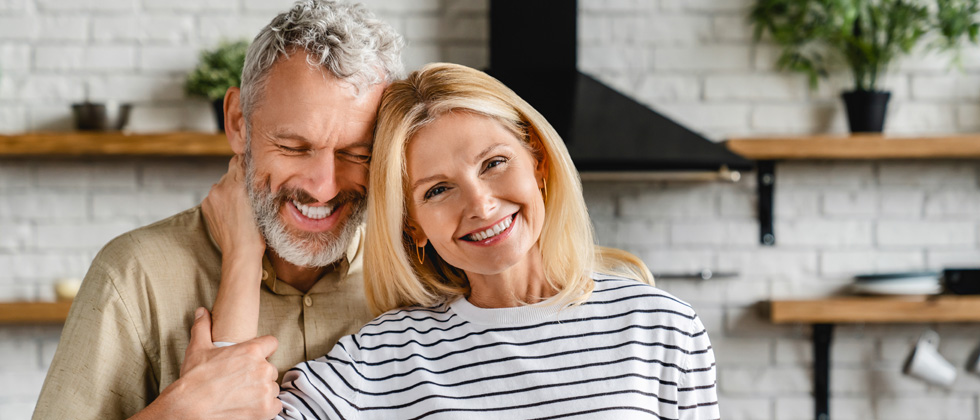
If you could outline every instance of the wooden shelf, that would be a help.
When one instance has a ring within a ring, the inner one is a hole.
[[[71,302],[5,302],[0,304],[0,324],[27,324],[50,323],[63,323],[67,317]]]
[[[774,323],[799,323],[822,324],[847,323],[921,323],[944,322],[980,322],[980,296],[960,296],[944,295],[940,296],[881,297],[844,297],[813,300],[781,300],[771,301],[769,305],[769,318]]]
[[[119,132],[69,132],[67,133],[32,133],[8,136],[0,136],[0,157],[71,157],[94,156],[146,156],[163,157],[208,156],[220,157],[233,155],[224,133],[179,132],[152,134],[135,134]]]
[[[980,134],[937,136],[895,136],[876,134],[861,134],[859,135],[829,135],[739,138],[732,139],[726,142],[726,146],[732,151],[748,159],[761,160],[812,159],[852,159],[856,160],[877,159],[971,159],[980,158]]]

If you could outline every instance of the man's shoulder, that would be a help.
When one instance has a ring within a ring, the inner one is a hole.
[[[199,206],[197,206],[151,224],[122,234],[107,243],[100,254],[116,254],[121,253],[129,255],[130,257],[149,252],[153,253],[160,251],[178,252],[191,248],[196,251],[213,247]]]

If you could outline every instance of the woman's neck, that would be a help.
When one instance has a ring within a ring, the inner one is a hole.
[[[528,252],[528,257],[521,262],[503,272],[489,275],[466,272],[471,288],[471,292],[467,299],[473,305],[484,308],[504,308],[536,303],[547,299],[555,295],[558,291],[552,288],[546,280],[540,249],[537,244]]]

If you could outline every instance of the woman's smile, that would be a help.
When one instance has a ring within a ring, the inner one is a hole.
[[[482,229],[478,229],[460,238],[460,239],[474,244],[480,246],[490,246],[507,238],[514,229],[517,212],[504,218],[489,228]]]

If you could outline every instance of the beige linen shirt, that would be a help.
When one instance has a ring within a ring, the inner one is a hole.
[[[207,230],[200,208],[196,207],[164,220],[122,235],[105,246],[95,259],[72,306],[34,413],[34,419],[121,419],[130,417],[154,400],[160,392],[178,378],[195,309],[200,306],[211,308],[219,286],[221,262],[220,252]],[[372,317],[363,293],[361,228],[343,260],[304,293],[277,279],[268,260],[264,261],[258,334],[275,336],[279,341],[279,348],[269,360],[283,373],[294,365],[326,354],[340,337],[355,332]]]

